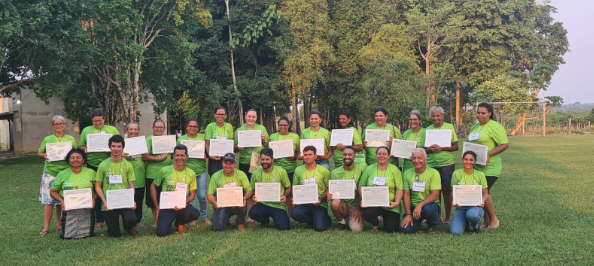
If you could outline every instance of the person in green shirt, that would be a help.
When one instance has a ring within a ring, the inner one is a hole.
[[[298,185],[317,185],[318,193],[318,202],[314,204],[295,204],[293,201],[294,208],[290,216],[296,221],[306,224],[306,228],[313,228],[315,231],[320,232],[327,230],[331,223],[331,219],[328,213],[328,206],[327,197],[328,191],[329,171],[321,165],[316,164],[315,160],[317,156],[316,153],[316,148],[313,146],[306,146],[303,150],[303,156],[304,164],[296,168],[293,182],[293,186]]]
[[[49,233],[49,228],[54,210],[54,205],[60,204],[50,196],[50,190],[57,174],[61,171],[68,168],[69,166],[64,156],[60,161],[53,157],[51,161],[47,154],[47,144],[56,143],[69,142],[72,144],[72,148],[77,148],[76,140],[72,136],[64,134],[65,124],[65,119],[59,115],[55,115],[52,120],[52,126],[54,130],[54,134],[45,137],[42,142],[38,151],[38,157],[45,160],[41,182],[39,200],[44,206],[43,218],[44,224],[43,230],[40,233],[40,235],[45,235]],[[56,230],[61,230],[62,228],[60,224],[61,215],[60,208],[56,208]],[[52,154],[52,156],[57,156],[57,154]]]
[[[458,150],[458,140],[455,129],[451,124],[443,121],[445,113],[444,109],[441,107],[434,106],[430,108],[429,115],[433,122],[434,123],[426,128],[428,130],[451,130],[451,147],[441,147],[437,144],[433,144],[425,149],[428,154],[428,160],[427,165],[439,172],[442,184],[441,194],[443,195],[443,200],[446,214],[446,218],[444,224],[449,225],[451,224],[452,195],[451,178],[455,168],[455,163],[453,157],[453,152]],[[438,222],[442,223],[441,210],[438,218]]]
[[[389,163],[389,149],[385,145],[376,149],[376,162],[365,169],[359,181],[359,194],[362,195],[366,187],[378,186],[383,187],[388,187],[389,197],[389,206],[383,207],[367,207],[361,203],[363,219],[372,224],[372,231],[379,231],[379,217],[383,217],[383,230],[388,233],[398,232],[399,228],[401,207],[400,209],[403,193],[403,186],[402,175],[399,169],[394,165]]]
[[[424,128],[422,128],[421,118],[421,114],[418,110],[414,110],[410,112],[408,122],[409,120],[409,127],[411,128],[404,132],[403,136],[403,140],[414,141],[417,143],[416,146],[418,149],[424,147],[425,143],[425,134],[426,132]],[[408,159],[404,159],[403,173],[409,169],[413,168],[412,162]]]
[[[500,176],[502,171],[502,162],[500,154],[509,148],[509,143],[505,129],[501,124],[495,121],[493,107],[487,103],[482,103],[478,105],[476,117],[479,123],[476,124],[471,128],[468,139],[469,142],[488,146],[488,152],[486,161],[487,165],[475,165],[475,169],[484,173],[487,181],[489,194],[494,184]],[[481,227],[488,227],[492,229],[498,228],[500,222],[496,217],[492,200],[489,198],[485,203],[485,208],[486,212],[484,218],[484,222]]]
[[[439,210],[439,197],[441,186],[441,182],[439,174],[436,170],[426,166],[427,160],[427,154],[423,148],[415,148],[412,152],[411,160],[413,164],[414,168],[408,170],[404,172],[403,180],[404,186],[404,207],[406,214],[402,222],[402,227],[401,232],[407,234],[414,234],[420,229],[421,221],[426,220],[428,227],[428,233],[431,234],[435,233],[438,223],[437,219]]]
[[[273,154],[273,150],[269,148],[263,148],[260,153],[260,160],[262,167],[256,170],[252,175],[251,186],[256,192],[258,189],[259,183],[279,183],[280,191],[277,192],[280,194],[280,202],[260,202],[255,193],[252,198],[255,204],[249,211],[249,217],[258,222],[260,222],[262,227],[267,227],[271,217],[277,230],[290,230],[290,222],[286,207],[287,197],[291,194],[292,190],[291,184],[288,178],[286,171],[282,168],[273,166],[274,159]]]
[[[137,222],[136,227],[142,227],[141,221],[143,214],[143,203],[145,195],[146,171],[146,163],[142,160],[142,155],[134,157],[129,156],[127,153],[123,153],[122,157],[132,164],[134,170],[135,178],[134,184],[135,190],[134,199],[136,206],[135,213],[137,217]],[[133,138],[139,136],[139,124],[134,121],[127,124],[127,138]]]
[[[285,115],[278,120],[278,126],[279,132],[270,135],[270,142],[277,141],[287,140],[291,139],[293,143],[293,147],[295,156],[283,158],[275,159],[273,166],[282,168],[286,171],[289,179],[292,185],[295,169],[297,166],[297,160],[300,149],[300,139],[298,135],[294,133],[290,132],[291,124],[289,119]],[[292,199],[292,195],[289,195],[287,202],[288,213],[290,217],[293,209]]]
[[[225,107],[220,106],[216,108],[214,115],[215,122],[208,124],[205,130],[206,147],[206,151],[209,152],[210,142],[211,139],[219,139],[234,140],[234,133],[233,128],[231,124],[225,122],[227,114]],[[223,168],[220,156],[209,156],[208,165],[208,174],[212,177],[214,173],[222,169]]]
[[[212,226],[213,231],[224,231],[226,227],[231,227],[229,220],[230,217],[236,215],[236,222],[238,225],[238,231],[244,231],[246,227],[244,227],[246,212],[246,200],[252,197],[253,191],[245,173],[244,174],[241,170],[235,169],[236,165],[235,155],[232,153],[226,153],[222,160],[223,169],[215,173],[211,178],[208,189],[207,196],[209,201],[212,205],[214,212],[211,218]],[[243,205],[234,207],[221,207],[217,206],[217,188],[233,188],[235,187],[241,187],[243,191]]]
[[[146,175],[145,186],[149,188],[146,191],[146,206],[150,208],[152,212],[153,218],[153,228],[157,228],[157,211],[152,200],[148,200],[151,198],[150,192],[150,188],[153,182],[160,170],[164,167],[172,165],[171,155],[168,153],[156,154],[152,153],[152,140],[153,136],[163,136],[166,129],[164,121],[160,119],[158,119],[153,122],[153,135],[149,136],[146,140],[149,153],[142,155],[142,159],[146,162]]]
[[[309,116],[310,127],[309,127],[302,131],[301,135],[301,139],[324,139],[324,155],[318,155],[316,162],[318,164],[330,171],[330,167],[329,160],[333,155],[333,150],[330,146],[330,132],[326,129],[320,126],[322,119],[321,113],[318,111],[312,111]],[[299,154],[297,160],[303,160],[302,154]]]
[[[390,149],[393,138],[402,139],[401,135],[400,130],[391,124],[387,123],[388,115],[388,111],[383,107],[379,107],[375,109],[375,113],[374,117],[376,122],[367,126],[363,132],[362,137],[362,142],[365,149],[365,156],[366,164],[371,165],[376,163],[376,154],[377,148],[371,147],[367,147],[368,143],[364,140],[365,138],[366,130],[370,129],[379,130],[390,130],[390,138],[385,145]],[[390,158],[388,162],[398,167],[398,162],[397,158]]]
[[[174,164],[163,168],[159,172],[151,186],[151,196],[158,213],[158,218],[156,232],[157,236],[166,236],[171,234],[171,227],[174,222],[174,220],[179,232],[183,233],[187,231],[185,224],[192,222],[201,217],[199,212],[193,205],[187,205],[194,200],[197,187],[196,182],[196,175],[193,170],[186,167],[186,162],[189,157],[187,147],[181,143],[174,148]],[[185,206],[176,206],[172,209],[160,209],[157,193],[157,187],[161,187],[162,193],[173,192],[183,192],[186,196]]]
[[[361,151],[365,148],[363,147],[361,135],[358,130],[354,126],[352,120],[352,116],[349,110],[344,109],[340,111],[338,119],[340,127],[340,129],[351,129],[354,131],[353,136],[352,143],[351,147],[353,147],[356,153]],[[344,164],[343,159],[342,152],[346,146],[343,144],[337,144],[333,149],[333,158],[336,169]]]
[[[484,215],[484,211],[483,208],[489,196],[488,191],[488,186],[485,175],[481,172],[473,169],[476,163],[476,154],[472,151],[466,151],[463,155],[462,164],[463,162],[464,169],[456,170],[453,175],[452,182],[453,185],[481,185],[482,189],[482,204],[475,206],[460,206],[455,203],[456,210],[451,224],[450,231],[452,234],[457,235],[463,234],[468,223],[469,222],[475,233],[481,234],[483,233],[479,224]]]
[[[70,150],[66,156],[68,161],[69,167],[58,174],[55,181],[53,182],[50,194],[52,198],[60,202],[62,213],[61,219],[62,231],[60,238],[65,239],[76,239],[94,236],[94,224],[95,220],[92,217],[96,195],[93,191],[93,181],[95,177],[95,171],[82,166],[86,163],[86,154],[81,150],[76,148]],[[77,190],[80,189],[90,189],[93,196],[90,202],[93,206],[89,208],[77,209],[73,209],[69,210],[62,197],[63,191],[70,190]]]
[[[110,157],[102,162],[99,166],[95,178],[95,190],[98,196],[102,199],[103,205],[103,213],[107,227],[107,232],[110,237],[121,237],[119,221],[122,217],[124,230],[131,235],[138,237],[141,234],[133,227],[137,224],[137,219],[134,210],[136,206],[130,208],[118,209],[110,209],[105,196],[106,192],[112,190],[133,189],[135,178],[133,167],[130,163],[122,158],[123,150],[125,146],[125,142],[123,137],[119,135],[115,135],[110,138],[108,143],[111,153]]]
[[[212,225],[207,216],[207,200],[206,196],[208,183],[208,178],[206,170],[206,155],[202,158],[189,158],[186,162],[186,167],[194,171],[196,178],[197,189],[196,193],[197,199],[194,199],[190,204],[196,208],[196,201],[198,201],[200,212],[200,217],[203,223],[208,225]],[[177,139],[177,144],[180,145],[182,141],[188,140],[193,141],[205,141],[205,134],[199,134],[199,125],[197,120],[192,118],[187,120],[186,125],[186,134]],[[196,225],[195,220],[190,225]]]
[[[331,201],[331,211],[338,220],[338,224],[334,231],[343,231],[346,227],[346,223],[343,217],[349,217],[349,228],[353,231],[363,231],[364,222],[361,214],[360,197],[357,189],[355,192],[355,199],[333,199],[333,193],[327,193],[328,201]],[[344,163],[342,166],[335,169],[331,172],[330,180],[353,180],[355,185],[355,189],[367,165],[363,163],[359,163],[355,162],[356,158],[356,152],[354,147],[350,146],[347,146],[342,149],[342,160]]]

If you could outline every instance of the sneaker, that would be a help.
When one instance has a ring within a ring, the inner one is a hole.
[[[142,235],[135,229],[133,228],[127,231],[130,235],[131,235],[135,237],[139,237]]]
[[[474,227],[474,232],[478,234],[483,234],[483,232],[480,226],[479,226],[475,228]]]
[[[245,231],[245,228],[243,224],[239,224],[237,229],[239,230],[237,231]]]
[[[186,226],[184,225],[179,225],[178,227],[178,231],[181,233],[183,233],[187,232]]]
[[[342,231],[346,229],[346,224],[341,224],[339,223],[334,229],[334,231]]]

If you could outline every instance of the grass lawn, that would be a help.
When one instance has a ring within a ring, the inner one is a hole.
[[[556,265],[565,264],[594,265],[594,233],[593,182],[594,136],[586,135],[525,138],[512,138],[509,150],[503,153],[504,172],[492,191],[497,214],[502,224],[498,230],[486,230],[483,235],[468,233],[458,237],[450,235],[448,226],[440,225],[435,235],[428,235],[424,232],[414,235],[391,234],[370,232],[368,223],[364,232],[332,231],[317,233],[294,221],[290,232],[278,232],[274,229],[260,229],[257,223],[247,225],[247,232],[239,232],[235,229],[216,233],[200,222],[197,227],[189,227],[189,233],[183,234],[175,233],[169,237],[157,238],[151,226],[150,210],[145,208],[143,222],[146,226],[138,230],[145,236],[134,239],[123,232],[123,238],[115,239],[106,236],[106,227],[96,232],[96,237],[80,240],[60,240],[53,220],[50,234],[42,237],[38,235],[42,228],[42,205],[38,202],[39,185],[42,169],[42,161],[34,156],[0,162],[0,261],[2,265],[43,265],[66,264],[107,265],[165,264],[172,265],[205,264],[259,265],[266,264],[321,264],[346,265],[377,264],[385,265],[414,264],[420,265],[439,264],[485,264],[494,265],[535,264]]]

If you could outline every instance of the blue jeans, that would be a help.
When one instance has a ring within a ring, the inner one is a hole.
[[[439,205],[435,203],[424,205],[421,211],[421,215],[420,219],[415,219],[413,216],[413,225],[408,225],[408,227],[401,229],[401,233],[409,234],[413,234],[417,232],[420,228],[422,220],[426,220],[429,229],[436,228],[438,223],[438,214],[440,207]],[[411,206],[410,214],[412,214],[416,206]]]
[[[328,171],[332,171],[330,169],[330,165],[329,160],[316,160],[316,164],[320,165],[327,169]]]
[[[160,210],[158,218],[156,232],[157,236],[165,236],[170,235],[171,231],[171,226],[175,222],[175,226],[184,225],[198,219],[199,213],[197,209],[190,205],[185,208],[185,209],[178,211],[171,209],[166,209]]]
[[[450,232],[455,235],[459,235],[465,232],[466,225],[470,222],[472,228],[477,228],[480,222],[484,215],[484,211],[483,208],[477,207],[458,207],[455,211],[450,228]]]
[[[268,224],[271,218],[273,219],[276,229],[281,230],[290,230],[290,221],[286,210],[272,207],[266,205],[262,203],[257,203],[250,209],[249,213],[249,217],[258,222],[264,224]]]
[[[207,174],[206,172],[196,177],[197,188],[196,193],[196,197],[190,204],[195,207],[196,199],[197,198],[199,202],[200,216],[201,219],[203,220],[207,219],[207,191],[208,179]]]
[[[218,209],[214,210],[213,214],[211,217],[212,227],[213,231],[223,231],[226,229],[226,225],[229,220],[231,216],[235,215],[237,216],[236,221],[237,224],[245,224],[245,216],[247,211],[247,207],[225,207],[227,208]]]
[[[295,206],[291,213],[291,217],[296,221],[301,223],[305,223],[308,225],[312,225],[315,231],[321,232],[326,230],[330,227],[331,219],[326,208],[312,204],[303,204],[301,205]]]

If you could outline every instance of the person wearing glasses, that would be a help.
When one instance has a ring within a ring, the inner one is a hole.
[[[146,174],[145,187],[150,189],[146,189],[145,193],[146,199],[146,203],[147,207],[151,208],[152,213],[153,217],[153,228],[157,227],[158,214],[158,210],[151,199],[150,187],[159,173],[160,170],[164,167],[171,165],[172,163],[171,155],[167,153],[157,154],[152,154],[152,140],[153,136],[162,136],[166,129],[164,121],[160,119],[158,119],[153,122],[153,134],[149,136],[146,140],[149,153],[142,155],[142,159],[146,162]]]
[[[208,152],[210,145],[210,139],[219,139],[234,140],[234,133],[233,128],[231,124],[225,122],[226,116],[227,116],[226,107],[220,106],[216,108],[214,115],[215,122],[208,124],[205,130],[206,152]],[[211,177],[215,173],[223,169],[222,162],[220,156],[209,156],[208,165],[208,172]]]
[[[417,143],[416,146],[418,149],[424,147],[426,129],[422,128],[421,117],[421,113],[417,110],[412,110],[409,115],[409,123],[410,129],[404,132],[403,136],[403,140],[411,141],[415,141]],[[403,172],[408,170],[414,168],[411,160],[405,159],[404,160]]]

